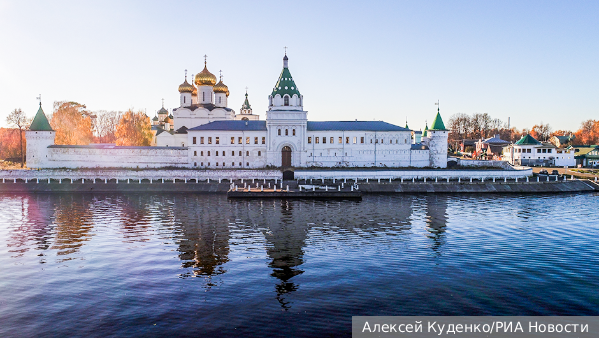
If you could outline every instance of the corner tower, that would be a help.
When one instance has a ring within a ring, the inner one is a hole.
[[[430,128],[427,128],[428,143],[430,160],[430,166],[438,168],[446,168],[447,166],[448,137],[449,130],[446,129],[442,119],[438,107],[438,112]]]
[[[40,103],[39,108],[31,124],[29,129],[26,133],[27,150],[26,151],[26,163],[29,168],[46,168],[48,165],[48,147],[55,144],[55,131],[53,131],[47,118],[44,113]]]

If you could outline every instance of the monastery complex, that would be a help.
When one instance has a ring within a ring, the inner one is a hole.
[[[203,70],[195,76],[192,85],[186,79],[178,88],[180,95],[180,106],[172,110],[172,115],[163,107],[152,120],[156,146],[142,147],[129,147],[110,144],[95,144],[83,146],[55,145],[55,135],[40,105],[39,109],[27,134],[27,165],[31,168],[176,168],[203,169],[343,167],[418,167],[447,168],[447,150],[448,132],[438,111],[430,128],[425,129],[423,136],[407,128],[380,121],[308,121],[308,112],[304,110],[304,100],[288,67],[288,58],[286,54],[283,59],[283,69],[272,91],[268,97],[269,104],[265,120],[260,120],[258,115],[253,114],[247,95],[239,113],[228,107],[229,88],[207,69],[206,62]]]

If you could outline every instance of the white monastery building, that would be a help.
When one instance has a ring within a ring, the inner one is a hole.
[[[536,166],[547,166],[574,167],[576,164],[575,153],[575,149],[567,149],[559,148],[551,143],[544,143],[537,140],[529,134],[525,134],[520,140],[513,144],[507,146],[503,148],[503,160],[508,162],[513,165]]]
[[[180,106],[172,110],[172,115],[163,107],[152,120],[156,146],[146,147],[126,147],[109,144],[81,146],[54,145],[55,132],[51,128],[42,110],[41,105],[27,134],[27,165],[31,168],[101,168],[105,167],[148,168],[175,167],[206,169],[317,167],[426,167],[447,168],[447,150],[448,132],[438,111],[431,127],[426,129],[422,140],[412,137],[413,130],[381,121],[308,121],[308,112],[304,110],[304,99],[295,83],[288,66],[288,58],[286,54],[283,59],[283,69],[268,99],[269,105],[265,120],[261,120],[252,111],[247,95],[238,115],[228,105],[229,89],[221,80],[217,83],[216,76],[209,72],[205,63],[204,69],[196,75],[192,85],[186,80],[179,86]]]

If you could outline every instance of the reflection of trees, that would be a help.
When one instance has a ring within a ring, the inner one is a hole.
[[[445,235],[447,219],[447,196],[426,195],[426,223],[427,237],[431,239],[432,243],[431,247],[436,256],[442,256],[441,248],[445,241]]]
[[[192,197],[184,198],[177,198],[174,211],[181,234],[178,244],[179,257],[182,261],[182,267],[188,269],[192,269],[192,272],[185,272],[181,277],[189,277],[194,276],[211,278],[213,276],[222,274],[226,272],[222,265],[229,261],[229,242],[230,236],[227,222],[223,218],[222,210],[211,208],[197,208],[200,203],[197,198]],[[212,286],[211,281],[207,286]]]
[[[119,213],[120,227],[126,242],[145,242],[150,240],[150,236],[149,233],[151,229],[149,222],[148,215],[149,213],[147,199],[142,199],[142,195],[134,195],[130,196],[126,195],[122,200],[119,200],[117,205],[115,208]]]
[[[12,201],[19,204],[20,213],[7,213],[2,216],[7,217],[7,224],[11,224],[13,228],[11,230],[8,242],[9,252],[14,253],[18,256],[22,255],[30,249],[30,243],[35,243],[37,250],[45,250],[49,248],[52,228],[51,226],[52,220],[52,211],[54,207],[51,199],[51,195],[18,196]]]
[[[69,255],[78,251],[86,241],[92,237],[91,231],[93,227],[93,214],[90,205],[84,201],[85,195],[60,195],[56,204],[54,213],[55,233],[55,239],[52,248],[58,250],[57,255]]]

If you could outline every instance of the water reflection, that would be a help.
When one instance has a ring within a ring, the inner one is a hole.
[[[298,222],[294,222],[294,205],[293,201],[284,200],[280,202],[280,215],[272,215],[279,221],[270,223],[269,230],[265,235],[268,244],[266,250],[268,256],[271,260],[268,266],[273,269],[271,276],[275,277],[281,281],[275,286],[276,292],[276,297],[283,309],[288,310],[290,307],[290,302],[286,300],[286,295],[294,291],[298,291],[299,286],[290,281],[292,278],[305,272],[299,268],[303,263],[304,248],[307,235],[307,227],[306,223]]]
[[[442,247],[445,242],[445,235],[448,216],[447,215],[447,196],[426,195],[426,223],[427,237],[431,239],[432,243],[430,246],[433,251],[435,256],[441,256],[442,252]]]

